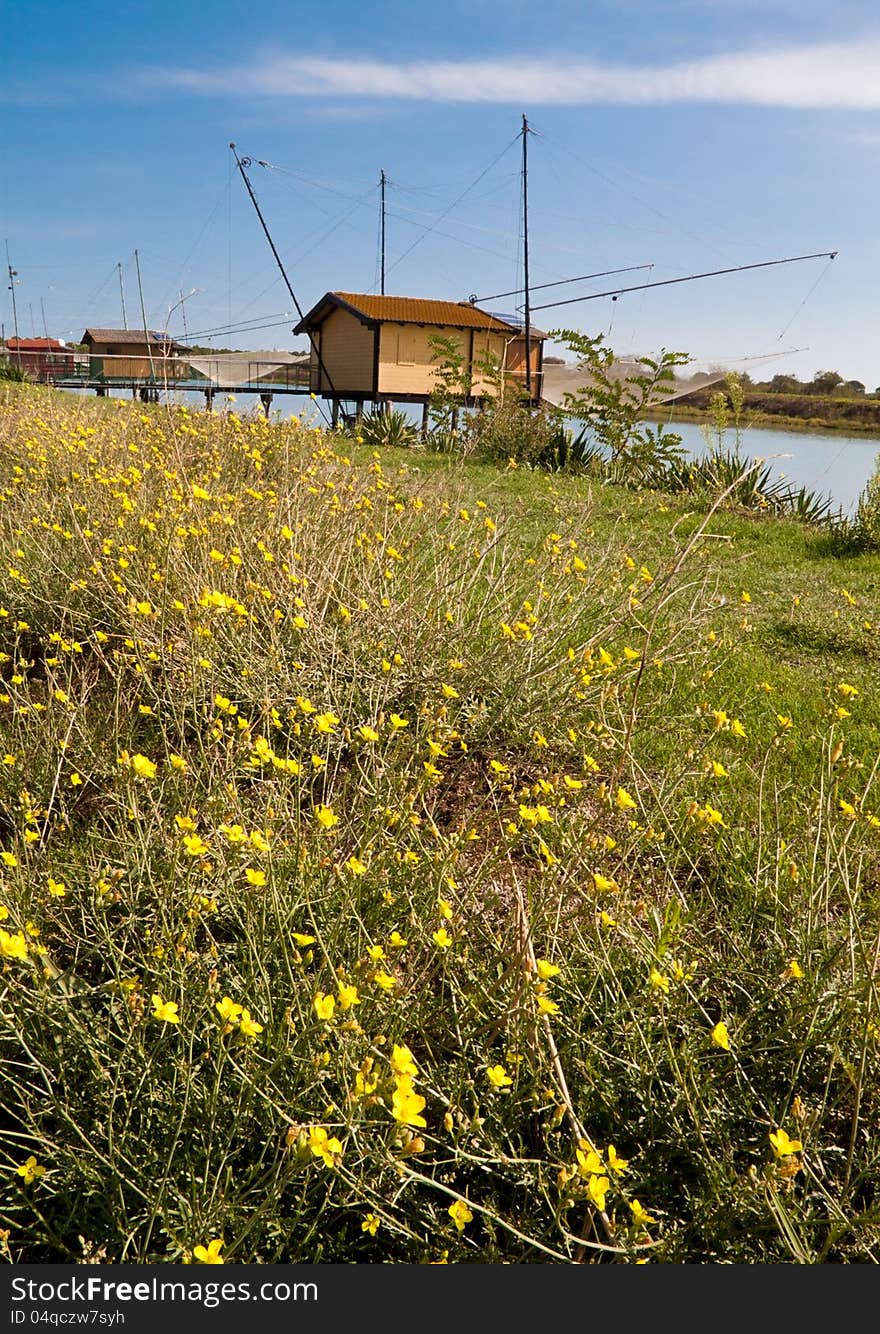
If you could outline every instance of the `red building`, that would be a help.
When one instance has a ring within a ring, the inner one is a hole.
[[[15,365],[19,365],[31,378],[43,383],[72,376],[74,369],[74,350],[61,341],[49,338],[17,339],[13,338],[6,341],[5,346],[0,349],[0,353]]]

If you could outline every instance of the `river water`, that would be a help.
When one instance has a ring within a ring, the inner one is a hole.
[[[802,486],[830,498],[834,507],[849,515],[854,514],[859,497],[873,471],[880,452],[880,439],[861,436],[845,436],[841,434],[785,431],[768,428],[748,428],[739,432],[739,453],[744,458],[764,458],[776,476],[785,478],[796,490]],[[713,433],[712,446],[708,444],[703,426],[697,423],[669,421],[664,428],[681,435],[683,445],[690,456],[697,457],[709,453],[717,438]],[[734,430],[728,430],[722,442],[723,449],[731,450],[737,445]]]

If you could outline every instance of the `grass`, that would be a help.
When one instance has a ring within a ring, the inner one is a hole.
[[[16,386],[1,391],[0,826],[0,1022],[3,1246],[9,1261],[439,1262],[875,1263],[880,1253],[877,1176],[878,755],[877,682],[880,557],[835,555],[819,529],[570,478],[340,440],[308,424],[81,400]]]

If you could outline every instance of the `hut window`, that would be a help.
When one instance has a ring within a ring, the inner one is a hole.
[[[397,365],[414,365],[417,359],[418,335],[413,331],[404,329],[398,334],[397,349]]]

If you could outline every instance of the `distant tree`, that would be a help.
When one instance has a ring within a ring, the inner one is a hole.
[[[842,376],[835,371],[827,370],[821,370],[816,372],[809,387],[810,392],[826,395],[834,393],[844,382]]]
[[[854,379],[846,381],[844,387],[849,390],[857,394],[865,394],[866,390],[866,387],[864,383]]]
[[[785,394],[791,394],[803,391],[804,387],[800,381],[794,376],[782,374],[775,374],[765,385],[766,391],[770,393]]]

